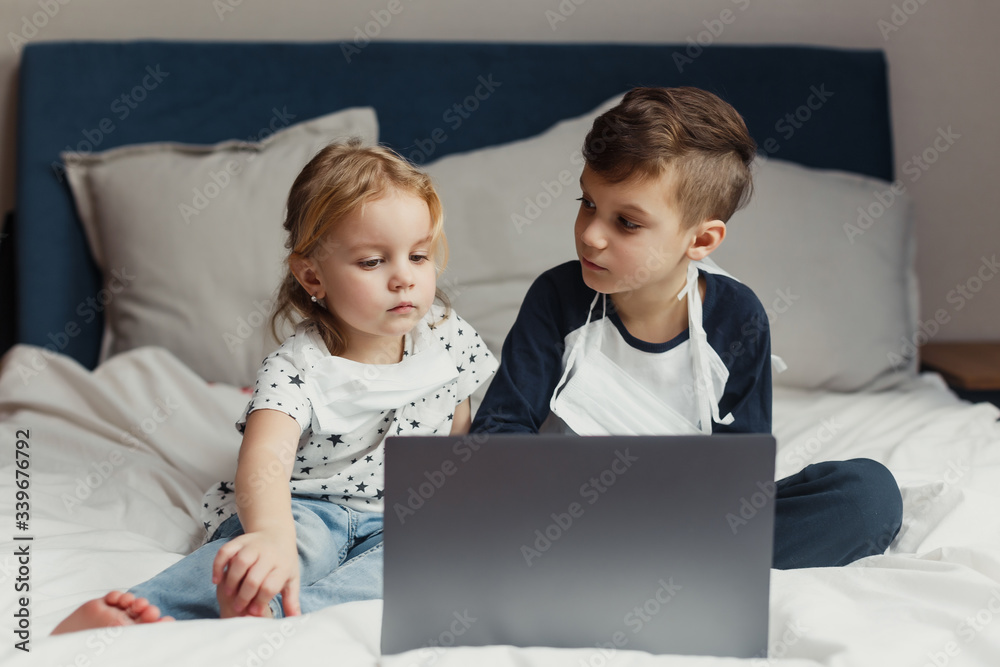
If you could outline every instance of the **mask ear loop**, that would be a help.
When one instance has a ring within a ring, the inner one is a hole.
[[[607,294],[601,294],[602,300],[602,320],[598,328],[598,339],[597,348],[599,352],[602,349],[605,328],[608,324],[607,311]]]
[[[720,419],[717,403],[712,399],[710,393],[711,372],[708,355],[704,352],[707,345],[707,335],[703,327],[703,319],[702,304],[698,287],[699,269],[693,261],[688,265],[686,285],[678,295],[678,300],[687,296],[689,333],[692,351],[692,368],[695,380],[695,391],[701,432],[706,435],[712,435],[712,421],[727,425],[732,423],[734,419],[731,413]]]
[[[555,401],[561,390],[565,385],[568,380],[568,376],[581,349],[585,347],[589,325],[591,321],[594,308],[596,306],[598,298],[603,295],[597,292],[589,307],[586,321],[580,332],[580,334],[571,351],[567,360],[564,371],[554,391],[550,400],[550,410],[555,411]]]

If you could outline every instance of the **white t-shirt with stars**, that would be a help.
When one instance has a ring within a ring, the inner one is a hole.
[[[499,365],[477,332],[454,312],[436,304],[404,339],[404,356],[401,363],[383,366],[358,363],[329,354],[314,323],[305,322],[261,365],[251,400],[236,425],[242,434],[248,413],[262,408],[282,411],[296,420],[301,430],[289,488],[294,496],[326,500],[360,511],[383,511],[383,439],[388,435],[447,435],[451,430],[456,407],[493,375]],[[210,489],[203,499],[202,520],[209,536],[237,510],[233,481],[226,481]]]

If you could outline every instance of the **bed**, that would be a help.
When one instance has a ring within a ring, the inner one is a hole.
[[[936,374],[917,372],[917,347],[924,324],[917,309],[911,203],[894,172],[886,60],[881,52],[792,46],[408,43],[232,43],[139,41],[31,43],[23,50],[20,77],[14,270],[16,342],[0,365],[0,506],[9,521],[0,533],[0,616],[5,619],[2,654],[46,665],[217,664],[314,664],[318,652],[343,665],[883,665],[995,665],[1000,653],[1000,469],[1000,413],[994,405],[962,402]],[[430,647],[394,656],[379,655],[380,601],[355,602],[281,622],[251,619],[193,621],[47,636],[81,602],[147,579],[195,548],[202,538],[197,512],[203,490],[232,474],[240,439],[234,428],[259,361],[270,348],[265,323],[281,263],[281,201],[299,168],[323,143],[352,134],[388,144],[429,170],[442,195],[452,260],[438,283],[496,353],[532,278],[573,255],[571,233],[580,144],[593,116],[634,85],[695,85],[717,93],[741,111],[760,148],[754,200],[730,222],[729,237],[712,259],[756,290],[768,313],[774,350],[789,366],[775,378],[776,475],[790,475],[811,461],[870,457],[890,467],[905,499],[903,528],[884,553],[842,568],[772,571],[768,654],[745,660],[650,654],[603,648]]]

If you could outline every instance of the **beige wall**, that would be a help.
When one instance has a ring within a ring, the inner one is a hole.
[[[734,18],[717,38],[717,43],[791,43],[886,49],[889,58],[897,174],[917,203],[918,268],[924,321],[942,309],[948,318],[935,340],[1000,340],[1000,275],[983,261],[1000,254],[1000,189],[994,164],[1000,145],[995,125],[1000,98],[1000,45],[993,34],[1000,23],[1000,3],[987,0],[845,0],[838,2],[775,0],[562,0],[564,8],[575,8],[566,20],[551,25],[545,11],[559,12],[560,0],[507,0],[500,2],[445,0],[401,0],[404,9],[381,31],[382,39],[656,42],[684,42],[705,29],[704,25],[729,8]],[[33,40],[169,38],[202,39],[344,40],[372,18],[370,11],[387,8],[389,0],[343,3],[311,0],[61,0],[4,0],[0,5],[0,91],[0,210],[13,208],[14,113],[17,55],[8,38],[47,5],[52,13]],[[932,147],[940,130],[950,129],[959,136],[932,164],[915,178],[913,157]],[[955,289],[960,285],[981,290],[962,296]]]

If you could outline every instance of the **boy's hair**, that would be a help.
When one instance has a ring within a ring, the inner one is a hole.
[[[663,88],[639,87],[628,92],[620,103],[597,118],[585,140],[583,154],[587,165],[604,179],[612,183],[656,177],[671,169],[674,175],[674,204],[680,208],[683,225],[690,227],[704,221],[717,219],[727,222],[733,213],[748,202],[752,191],[750,166],[757,148],[743,120],[733,107],[712,93],[692,87]]]
[[[272,336],[281,341],[277,331],[279,322],[314,321],[331,354],[338,355],[344,351],[347,342],[340,319],[318,302],[313,302],[310,295],[299,283],[291,269],[292,255],[320,260],[333,249],[327,243],[330,233],[336,230],[346,218],[368,203],[397,192],[415,195],[426,202],[430,211],[433,255],[439,272],[447,264],[448,249],[443,227],[443,212],[440,199],[429,177],[392,150],[383,146],[365,146],[360,139],[353,138],[343,143],[333,143],[320,150],[302,169],[290,189],[283,226],[287,233],[285,246],[289,252],[286,262],[286,273],[279,288],[274,312],[270,323]],[[447,297],[438,289],[435,296],[448,307]]]

